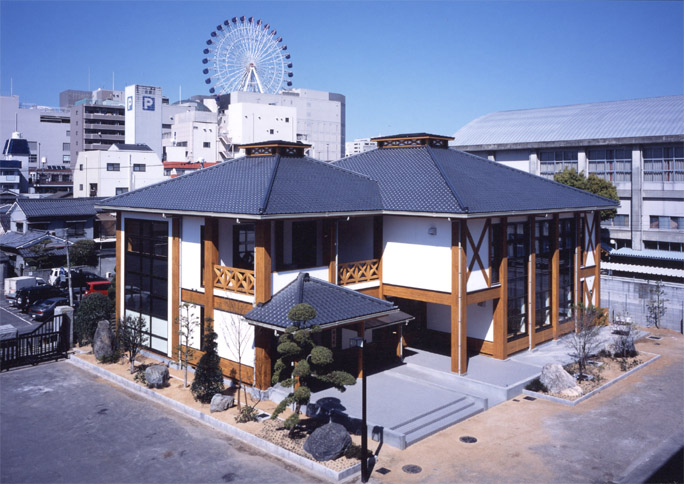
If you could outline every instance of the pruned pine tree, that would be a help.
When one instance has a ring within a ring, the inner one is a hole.
[[[311,396],[310,385],[315,381],[331,384],[340,391],[345,391],[345,386],[355,384],[356,380],[352,375],[344,371],[332,370],[333,352],[328,348],[314,344],[313,336],[321,331],[320,326],[313,326],[309,328],[299,328],[309,321],[314,319],[316,314],[314,308],[307,304],[298,304],[289,311],[288,317],[295,325],[289,327],[279,337],[277,350],[280,356],[275,363],[272,384],[280,383],[284,388],[293,388],[292,392],[277,406],[270,418],[275,419],[289,406],[295,404],[294,413],[285,420],[284,427],[289,429],[291,438],[300,420],[301,408],[309,403]]]
[[[194,399],[202,403],[210,403],[214,394],[220,393],[224,390],[223,377],[222,371],[220,367],[220,359],[217,349],[217,334],[213,331],[213,327],[204,336],[203,354],[196,367],[195,374],[191,389]]]

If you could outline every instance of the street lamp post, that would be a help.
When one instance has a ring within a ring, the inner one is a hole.
[[[355,337],[350,340],[352,346],[359,348],[359,358],[362,376],[362,419],[361,438],[362,442],[361,475],[361,481],[364,483],[368,482],[369,477],[368,472],[368,457],[367,459],[368,448],[367,433],[368,435],[367,424],[367,404],[366,381],[366,374],[364,366],[364,354],[365,342],[363,337]]]

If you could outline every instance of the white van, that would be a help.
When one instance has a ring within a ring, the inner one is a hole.
[[[8,278],[4,280],[4,294],[6,298],[11,299],[15,299],[17,291],[26,287],[34,286],[39,284],[36,277],[30,276],[22,276],[18,277]]]

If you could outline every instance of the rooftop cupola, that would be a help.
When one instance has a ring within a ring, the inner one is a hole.
[[[278,155],[292,157],[305,157],[305,151],[313,146],[299,142],[292,142],[277,140],[259,142],[239,145],[239,149],[244,149],[246,156],[271,156]]]
[[[370,140],[377,143],[378,148],[393,148],[414,147],[429,146],[435,148],[448,148],[448,142],[454,139],[453,137],[436,135],[427,133],[413,133],[409,134],[402,134],[373,138]]]

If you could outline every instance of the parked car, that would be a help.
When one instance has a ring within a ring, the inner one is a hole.
[[[106,278],[94,273],[88,271],[76,270],[71,270],[71,282],[72,288],[84,288],[87,282],[100,281],[109,281]],[[68,281],[65,276],[60,284],[60,287],[68,287]]]
[[[111,282],[104,280],[106,281],[94,281],[86,282],[86,288],[84,294],[84,296],[94,293],[100,293],[106,295],[108,294],[108,290],[111,285]]]
[[[37,302],[28,308],[28,314],[37,321],[42,322],[52,319],[54,315],[55,308],[59,306],[68,306],[69,302],[67,298],[63,297],[55,297],[53,298],[45,299]]]
[[[18,290],[14,301],[14,305],[19,308],[22,312],[26,312],[28,308],[36,302],[40,300],[54,297],[65,296],[61,289],[48,285],[42,285],[40,286],[36,285]]]
[[[58,268],[52,268],[50,274],[48,278],[48,283],[54,286],[59,286],[63,284],[66,280],[66,276],[67,272],[63,266]]]

